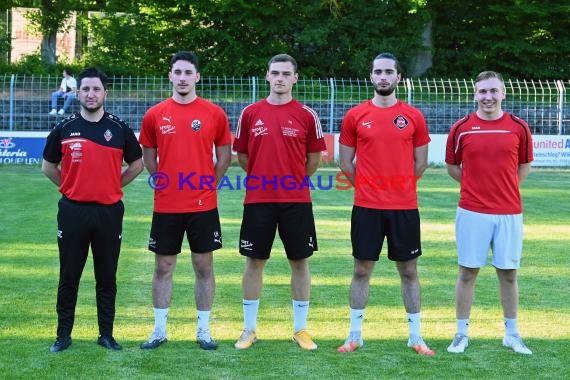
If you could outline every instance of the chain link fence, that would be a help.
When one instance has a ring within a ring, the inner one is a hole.
[[[61,116],[49,116],[51,93],[59,87],[61,76],[11,75],[0,75],[0,130],[21,131],[48,131]],[[570,133],[570,111],[568,90],[570,81],[534,81],[506,80],[507,97],[502,107],[527,121],[533,134],[553,135]],[[473,81],[464,79],[407,79],[401,81],[397,91],[398,97],[423,111],[431,134],[446,134],[455,121],[476,109],[476,104],[473,97]],[[324,131],[330,133],[338,132],[344,115],[348,109],[372,97],[373,89],[368,79],[299,79],[294,90],[294,96],[300,101],[315,109],[319,113]],[[171,86],[167,77],[110,77],[109,91],[105,108],[123,119],[138,132],[143,115],[149,107],[171,96]],[[234,130],[241,111],[245,106],[266,96],[270,90],[264,78],[254,77],[241,78],[231,77],[202,77],[197,88],[198,95],[221,106],[228,115],[232,130]],[[80,110],[76,99],[70,112]]]

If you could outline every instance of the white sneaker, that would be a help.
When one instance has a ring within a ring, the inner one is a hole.
[[[506,335],[503,339],[503,346],[511,348],[514,351],[519,354],[532,355],[532,351],[526,347],[527,346],[523,343],[522,339],[519,334],[514,334],[516,335]]]
[[[53,116],[57,114],[57,110],[56,109],[52,109],[49,113],[49,115],[52,115]]]
[[[448,345],[447,351],[451,353],[463,353],[468,346],[469,342],[469,340],[468,336],[460,333],[456,333],[453,340],[449,346]]]
[[[63,108],[61,109],[56,113],[59,115],[64,115],[65,112]]]

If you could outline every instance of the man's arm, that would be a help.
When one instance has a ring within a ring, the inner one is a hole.
[[[230,164],[231,160],[231,148],[229,144],[221,146],[216,146],[215,149],[216,161],[215,168],[216,184],[220,183]]]
[[[461,182],[462,170],[461,166],[459,165],[453,165],[447,164],[447,171],[450,176],[458,182]]]
[[[157,149],[155,148],[151,148],[143,146],[142,148],[143,154],[143,162],[149,174],[151,174],[155,173],[158,169],[158,160]]]
[[[315,172],[318,168],[320,164],[322,153],[320,152],[313,152],[307,154],[306,165],[306,173],[309,177],[310,176],[315,173]]]
[[[414,148],[414,174],[417,178],[421,177],[428,166],[428,144]]]
[[[143,171],[144,167],[143,162],[141,158],[140,158],[132,162],[127,163],[127,167],[123,170],[121,177],[121,187],[123,187],[130,183],[135,178]]]
[[[237,155],[238,159],[238,163],[243,170],[247,172],[248,158],[248,154],[244,153],[239,153],[238,151]]]
[[[341,170],[346,176],[349,181],[354,185],[355,170],[355,166],[354,161],[356,149],[354,147],[350,147],[339,143],[339,166]]]
[[[59,163],[54,163],[47,161],[44,159],[42,162],[42,171],[53,183],[59,187],[61,184],[61,170],[59,166]]]
[[[518,167],[518,173],[519,183],[523,182],[525,180],[529,173],[531,168],[531,164],[530,163],[526,163],[524,164],[520,164]]]

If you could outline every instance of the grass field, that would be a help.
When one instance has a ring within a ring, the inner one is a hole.
[[[525,241],[522,267],[519,274],[520,296],[519,328],[534,356],[521,356],[501,346],[503,327],[496,275],[492,267],[482,268],[477,284],[470,331],[471,343],[464,355],[452,355],[445,351],[455,331],[454,288],[457,270],[453,226],[459,186],[448,177],[443,168],[429,168],[419,186],[424,254],[419,262],[422,290],[423,336],[438,355],[431,358],[418,356],[406,346],[407,324],[400,294],[399,280],[394,265],[383,255],[375,270],[363,331],[365,346],[355,353],[342,355],[335,351],[348,332],[348,294],[352,268],[349,234],[349,223],[353,191],[313,191],[313,197],[320,249],[311,260],[313,282],[309,327],[319,347],[315,352],[304,352],[291,342],[292,323],[288,265],[280,242],[276,241],[271,259],[267,265],[258,325],[259,342],[249,350],[239,351],[232,348],[242,329],[241,282],[244,260],[237,251],[243,192],[224,189],[219,196],[225,247],[214,254],[217,289],[211,328],[221,347],[215,352],[200,351],[195,342],[195,310],[193,298],[193,274],[187,248],[179,258],[169,319],[169,343],[157,350],[150,352],[139,350],[139,344],[147,338],[153,326],[151,283],[154,258],[146,249],[152,211],[152,195],[145,172],[126,189],[123,246],[119,266],[115,336],[124,348],[122,352],[110,352],[96,345],[97,327],[93,271],[91,257],[83,273],[72,346],[58,355],[49,352],[56,330],[55,300],[58,278],[58,261],[55,218],[59,193],[37,167],[0,166],[3,206],[0,229],[0,377],[12,379],[124,379],[128,378],[217,379],[252,379],[289,378],[312,379],[416,378],[420,379],[513,378],[568,378],[570,371],[570,325],[567,321],[570,310],[570,169],[535,169],[523,185],[525,212]],[[318,174],[335,176],[335,169],[322,169]],[[233,166],[227,174],[232,178],[241,172]]]

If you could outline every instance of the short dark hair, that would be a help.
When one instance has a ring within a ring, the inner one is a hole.
[[[72,69],[69,67],[64,67],[63,70],[65,72],[69,75],[72,75]]]
[[[372,61],[370,65],[370,70],[371,74],[374,68],[374,61],[378,59],[389,59],[394,61],[395,63],[395,67],[398,74],[402,73],[402,67],[399,61],[394,54],[388,52],[385,52],[378,54]]]
[[[101,70],[95,67],[88,67],[81,71],[78,77],[79,88],[81,85],[81,83],[84,78],[99,78],[105,90],[107,87],[107,82],[108,78],[106,74]]]
[[[497,78],[499,80],[504,84],[504,80],[501,74],[497,72],[488,70],[490,71],[484,71],[478,74],[474,80],[474,84],[475,84],[481,81],[493,78]]]
[[[177,61],[182,60],[187,61],[191,63],[195,66],[196,70],[196,72],[200,72],[198,58],[193,52],[187,51],[180,51],[173,55],[172,59],[171,57],[170,66],[171,70],[173,66]]]
[[[269,61],[268,64],[269,67],[272,63],[279,62],[289,62],[293,65],[294,71],[296,74],[298,66],[296,60],[290,55],[284,53],[273,56]]]

